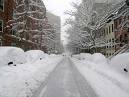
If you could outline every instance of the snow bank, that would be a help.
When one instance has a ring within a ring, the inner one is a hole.
[[[107,60],[103,55],[99,54],[93,54],[92,57],[93,59],[91,61],[83,60],[78,60],[75,58],[72,59],[72,60],[77,68],[80,72],[85,78],[93,88],[98,95],[98,97],[129,97],[129,78],[118,72],[114,70],[112,65],[111,65],[106,62]],[[121,60],[120,58],[119,60]]]
[[[129,53],[122,53],[124,54],[120,54],[116,56],[111,59],[111,64],[110,62],[111,66],[112,66],[118,71],[125,74],[129,74]]]
[[[44,60],[39,60],[33,63],[28,63],[16,66],[5,66],[1,68],[0,69],[0,84],[1,82],[0,89],[0,97],[31,97],[32,95],[37,89],[41,84],[42,83],[44,82],[47,77],[53,70],[56,66],[62,59],[62,57],[61,56],[51,57],[47,56],[49,57],[44,58]]]
[[[88,53],[80,53],[82,54],[74,55],[73,57],[80,60],[88,62],[86,61],[90,61],[94,63],[98,64],[102,63],[100,64],[105,64],[106,63],[107,64],[108,63],[108,59],[103,55],[100,53],[96,53],[92,55]]]
[[[96,53],[92,55],[92,57],[91,61],[97,64],[98,64],[102,63],[100,64],[104,63],[102,64],[106,63],[107,65],[107,61],[108,62],[106,57],[100,53]]]
[[[45,59],[43,58],[47,57],[47,53],[46,55],[43,51],[39,50],[31,50],[26,52],[25,53],[25,54],[27,62],[34,62],[38,60]]]
[[[22,49],[14,47],[0,47],[0,67],[6,65],[8,65],[9,62],[13,62],[13,64],[19,64],[27,62],[26,61],[25,54],[24,56],[24,51]]]

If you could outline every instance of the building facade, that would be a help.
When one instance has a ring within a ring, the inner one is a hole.
[[[44,4],[42,0],[35,0],[34,2],[39,5],[40,5],[39,7],[35,6],[29,0],[25,0],[24,4],[22,5],[23,1],[22,3],[22,0],[18,0],[17,4],[18,4],[23,6],[15,7],[17,6],[15,2],[12,2],[15,0],[0,0],[0,45],[3,46],[14,46],[19,47],[25,50],[34,49],[39,49],[43,50],[45,48],[41,47],[41,40],[40,42],[39,37],[34,37],[37,33],[38,35],[40,31],[41,33],[42,23],[46,17],[46,9]],[[21,16],[17,16],[19,15],[15,12],[21,13],[23,12],[25,7],[27,8],[28,13],[26,12],[27,13]],[[27,23],[23,25],[22,25],[25,21]],[[29,6],[27,6],[27,3],[29,3]],[[21,18],[16,20],[16,18],[19,18],[19,17]],[[38,10],[38,13],[35,11]],[[17,23],[21,23],[20,25]],[[16,25],[16,26],[14,25],[15,23]],[[40,13],[41,11],[41,14],[39,14]],[[40,20],[40,25],[39,23]],[[29,13],[31,14],[28,14]],[[19,34],[20,33],[22,34]],[[40,35],[41,37],[41,34]]]
[[[12,15],[13,11],[13,0],[10,0],[8,3],[8,0],[0,0],[0,45],[2,45],[6,46],[7,45],[8,47],[9,44],[7,38],[6,40],[4,35],[7,34],[9,34],[11,32],[7,30],[6,25],[7,27],[7,22],[13,18],[13,13]]]
[[[48,19],[48,21],[52,26],[54,30],[55,37],[54,42],[55,42],[53,46],[54,46],[53,49],[54,47],[55,53],[61,53],[61,48],[62,50],[61,45],[61,21],[60,17],[53,14],[54,13],[47,12],[46,15]]]
[[[105,49],[105,53],[102,53],[106,55],[106,57],[110,57],[111,56],[116,52],[119,50],[125,45],[129,43],[129,7],[126,3],[122,1],[123,2],[121,2],[115,6],[115,9],[111,9],[110,12],[107,13],[102,20],[99,21],[99,25],[101,25],[99,29],[97,30],[99,30],[98,33],[99,35],[102,31],[101,32],[100,28],[105,30],[104,31],[105,34],[103,38],[104,38],[106,42],[105,44],[105,48],[104,47],[102,51],[102,49],[99,51],[97,52],[104,51],[104,49]]]
[[[106,55],[107,57],[113,55],[115,52],[115,39],[114,26],[114,21],[110,20],[112,21],[107,22],[106,26],[105,27],[105,32],[106,46]]]
[[[125,3],[125,5],[121,7],[118,11],[115,20],[114,18],[115,26],[114,25],[115,32],[116,46],[115,50],[116,48],[116,51],[122,48],[124,45],[129,43],[129,6],[128,7]],[[127,10],[128,12],[126,12]]]

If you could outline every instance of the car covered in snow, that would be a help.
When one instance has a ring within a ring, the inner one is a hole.
[[[129,53],[122,53],[124,54],[119,54],[114,57],[111,59],[111,63],[109,63],[119,71],[123,73],[128,73],[129,71]]]
[[[34,62],[38,60],[41,60],[48,56],[47,54],[40,50],[28,50],[30,51],[26,51],[25,54],[27,62]]]
[[[23,50],[19,48],[15,47],[0,47],[0,67],[6,65],[11,65],[22,64],[26,62],[25,54]]]

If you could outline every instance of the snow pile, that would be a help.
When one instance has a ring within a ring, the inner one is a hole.
[[[96,53],[92,55],[88,53],[83,53],[75,55],[73,57],[80,60],[85,61],[91,61],[98,64],[103,63],[104,64],[108,62],[107,58],[103,55],[100,53]]]
[[[13,61],[13,64],[22,64],[26,62],[26,60],[24,52],[22,49],[14,47],[0,47],[0,67],[5,65],[9,65],[7,64],[11,62],[12,63]]]
[[[113,69],[114,68],[121,73],[126,74],[128,75],[129,73],[129,53],[122,53],[124,54],[120,54],[116,56],[111,59],[111,63],[110,63],[112,67],[113,65]]]
[[[37,88],[44,82],[47,77],[53,70],[62,59],[63,58],[59,56],[49,57],[49,56],[41,60],[37,60],[39,61],[24,64],[15,66],[5,66],[0,68],[0,84],[1,82],[0,89],[0,97],[31,97]]]
[[[101,64],[99,63],[103,64],[107,64],[107,62],[108,62],[106,57],[100,53],[96,53],[92,55],[92,57],[91,61],[97,64]]]
[[[75,58],[72,59],[72,60],[80,72],[85,78],[93,88],[98,95],[98,97],[129,97],[129,77],[127,77],[120,73],[115,70],[114,70],[113,66],[108,63],[106,58],[101,54],[94,54],[92,55],[92,59],[91,61],[87,60],[78,60]],[[118,60],[123,60],[121,59],[120,59]]]
[[[38,50],[32,50],[25,52],[25,54],[27,62],[34,62],[38,60],[44,59],[44,58],[48,55],[43,52],[44,51]]]

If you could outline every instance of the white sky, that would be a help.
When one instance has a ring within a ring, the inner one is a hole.
[[[43,0],[43,1],[45,5],[47,10],[48,10],[56,15],[60,16],[61,17],[62,25],[63,25],[64,22],[67,17],[64,13],[66,10],[71,10],[72,9],[71,5],[70,5],[72,1],[80,1],[78,0]],[[64,30],[62,26],[62,32],[61,31],[62,39],[63,41],[65,38],[65,36],[67,36],[65,32],[64,31]]]

